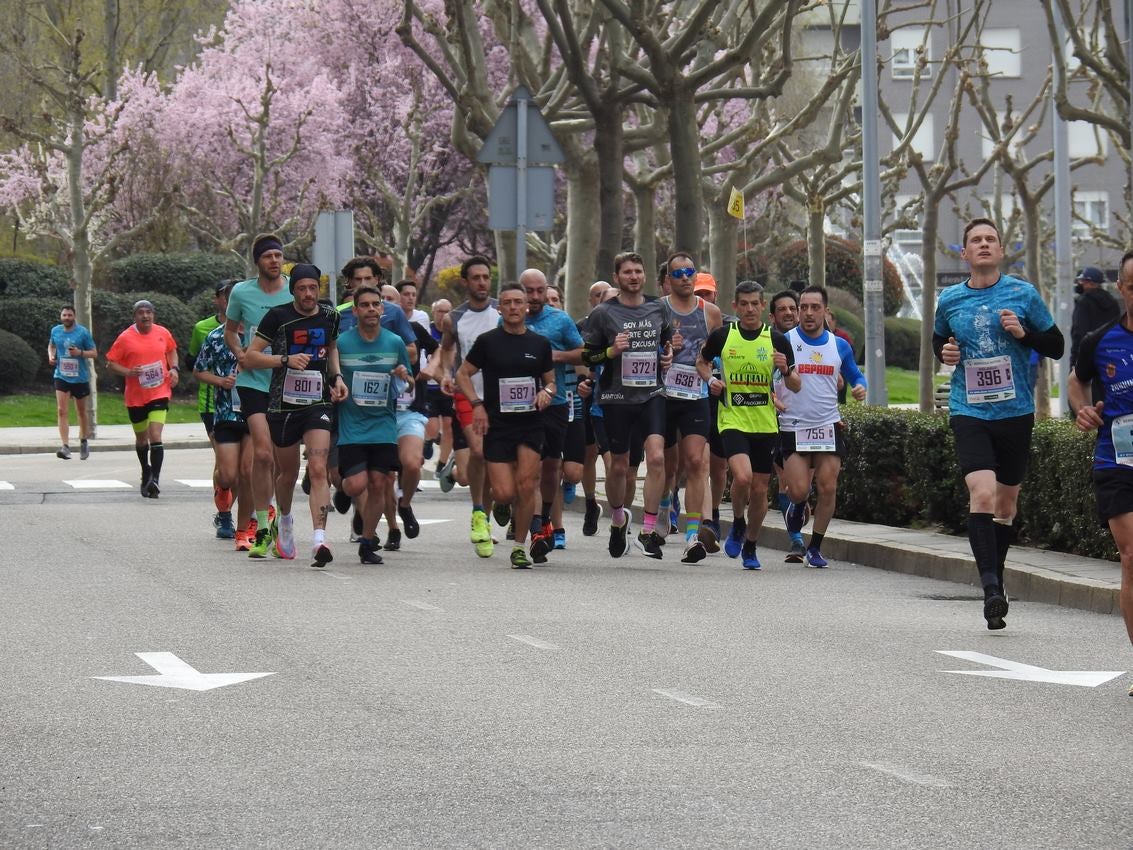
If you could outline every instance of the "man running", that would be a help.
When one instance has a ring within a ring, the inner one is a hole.
[[[220,280],[214,288],[214,313],[195,324],[187,351],[186,366],[196,372],[196,362],[205,340],[212,331],[224,324],[227,306],[228,294],[235,282],[231,280]],[[222,516],[226,514],[230,517],[231,507],[235,498],[231,489],[219,486],[219,455],[213,470],[214,502],[217,512],[213,520],[217,537],[230,540],[236,536],[236,529],[222,521]],[[216,443],[214,437],[215,397],[218,387],[207,381],[199,381],[198,392],[198,412],[215,453]]]
[[[147,300],[139,300],[133,307],[134,323],[119,335],[107,353],[108,366],[116,374],[125,378],[125,404],[135,437],[135,446],[141,469],[141,496],[157,499],[160,492],[159,482],[164,456],[162,436],[173,388],[178,385],[180,368],[177,363],[176,344],[167,328],[154,323],[155,313],[153,304]]]
[[[452,370],[458,369],[480,335],[497,328],[501,317],[496,302],[490,297],[491,283],[491,262],[482,256],[473,256],[462,262],[461,280],[469,299],[450,312],[442,324],[442,349],[445,377],[441,389],[453,392]],[[473,409],[467,396],[457,389],[453,397],[455,417],[460,428],[454,435],[454,447],[458,465],[467,478],[472,506],[470,539],[479,557],[491,557],[494,549],[486,508],[488,501],[488,489],[485,474],[483,447],[483,428],[473,428]],[[471,380],[477,398],[484,398],[483,375],[473,374]]]
[[[282,272],[283,262],[282,242],[273,234],[260,234],[252,243],[252,258],[257,270],[257,277],[239,283],[231,290],[226,311],[225,341],[239,363],[232,405],[245,417],[253,445],[253,459],[251,480],[256,526],[254,543],[249,551],[249,558],[267,558],[271,543],[270,524],[275,474],[274,448],[267,420],[271,368],[257,369],[245,362],[248,348],[255,338],[260,323],[268,311],[274,307],[291,303],[292,297]]]
[[[592,373],[588,370],[579,378],[578,391],[583,400],[583,409],[585,449],[583,468],[581,480],[583,485],[585,500],[585,506],[582,532],[584,536],[592,536],[596,534],[602,513],[602,508],[598,501],[596,488],[597,476],[596,466],[599,455],[605,455],[608,450],[603,434],[602,444],[599,448],[598,437],[594,424],[593,390],[595,382],[592,377]],[[591,312],[605,300],[605,294],[612,288],[607,281],[598,281],[591,285],[588,295],[588,305]],[[580,333],[584,337],[590,313],[576,324]]]
[[[53,381],[57,405],[57,422],[62,445],[56,454],[58,458],[68,460],[72,457],[69,442],[69,402],[74,399],[80,434],[80,460],[89,459],[89,440],[90,432],[89,409],[85,401],[90,394],[91,375],[88,360],[93,360],[97,355],[97,349],[90,331],[84,326],[77,324],[75,310],[70,306],[64,306],[60,312],[60,323],[51,328],[47,350],[49,364],[54,367]]]
[[[338,405],[338,457],[343,489],[348,496],[357,500],[365,491],[366,497],[361,500],[362,530],[357,554],[363,564],[380,564],[384,561],[376,548],[376,529],[393,477],[400,469],[396,407],[398,381],[413,388],[407,347],[395,333],[382,327],[380,321],[384,305],[380,292],[372,286],[360,286],[354,290],[354,314],[359,318],[356,326],[338,339],[339,357],[350,396]]]
[[[820,569],[829,564],[821,554],[821,545],[835,510],[838,478],[846,452],[846,440],[837,401],[839,374],[844,379],[855,400],[864,400],[867,388],[866,379],[857,366],[849,344],[826,330],[825,321],[828,298],[826,288],[808,285],[800,296],[800,325],[787,333],[802,386],[794,392],[787,383],[783,384],[781,401],[785,409],[779,416],[780,446],[791,505],[787,517],[788,534],[802,533],[813,478],[818,494],[811,536],[805,555],[807,565]]]
[[[777,293],[771,298],[770,305],[771,323],[774,329],[784,334],[798,326],[798,295],[794,290],[786,289]],[[786,526],[788,509],[791,503],[787,490],[786,479],[782,464],[783,460],[781,452],[777,445],[772,459],[778,485],[777,504]],[[802,563],[805,558],[806,550],[801,530],[789,533],[790,548],[784,560],[789,563]],[[842,388],[839,399],[845,388],[845,382],[841,380]],[[776,381],[777,392],[782,379],[780,379]]]
[[[1056,360],[1062,356],[1065,341],[1038,291],[1031,284],[1000,272],[1005,253],[997,226],[987,218],[975,218],[964,227],[962,257],[970,268],[969,280],[946,288],[939,296],[932,347],[943,364],[957,367],[952,377],[949,407],[959,465],[969,492],[969,539],[984,592],[984,617],[990,630],[1004,629],[1009,602],[1003,584],[1003,567],[1011,540],[1020,487],[1026,473],[1034,418],[1033,384],[1028,366],[1032,350]]]
[[[797,392],[801,387],[790,344],[785,335],[761,322],[765,304],[762,286],[746,279],[737,284],[734,305],[738,320],[713,331],[700,353],[696,368],[714,396],[720,397],[719,414],[720,437],[732,475],[733,524],[724,548],[729,558],[742,554],[743,569],[761,570],[756,543],[768,508],[767,492],[772,463],[772,454],[778,443],[778,427],[772,389],[774,372],[778,371],[788,388]],[[711,376],[714,358],[721,358],[721,378]]]
[[[449,492],[455,484],[453,472],[455,466],[453,417],[454,413],[452,396],[442,391],[440,382],[430,376],[427,386],[427,399],[429,410],[429,420],[425,436],[429,443],[439,443],[440,449],[435,470],[435,476],[442,492]],[[441,325],[453,307],[448,299],[439,299],[432,304],[432,319],[428,326],[429,333],[438,344],[442,339]],[[430,375],[441,370],[440,359],[435,354],[436,363],[429,363]]]
[[[527,297],[524,287],[517,282],[501,286],[499,305],[503,326],[480,333],[465,355],[455,377],[461,396],[473,411],[471,429],[481,440],[492,494],[501,502],[514,503],[515,543],[510,560],[513,568],[520,569],[532,566],[524,550],[526,531],[532,524],[536,483],[545,434],[543,416],[556,392],[552,349],[550,341],[526,328]],[[536,563],[546,562],[547,540],[532,541],[532,557]],[[482,389],[477,388],[473,379],[479,373]]]
[[[643,527],[635,543],[650,558],[662,559],[662,537],[655,530],[664,481],[665,401],[659,375],[672,364],[672,315],[667,305],[657,299],[647,300],[644,295],[645,269],[641,255],[629,251],[614,258],[614,277],[619,294],[594,310],[587,323],[583,361],[588,366],[604,365],[598,386],[596,402],[601,405],[612,457],[611,468],[607,470],[606,489],[612,512],[608,550],[613,558],[622,557],[629,549],[628,533],[632,517],[625,503],[631,439],[635,431],[643,438],[646,467]]]
[[[336,342],[340,315],[333,307],[319,302],[321,270],[310,264],[297,264],[292,268],[289,286],[294,301],[271,309],[264,315],[245,357],[251,369],[271,369],[267,421],[275,448],[277,471],[275,490],[279,514],[268,535],[273,542],[272,555],[286,559],[295,559],[297,552],[291,508],[300,465],[300,441],[306,450],[311,482],[309,501],[313,527],[312,566],[322,568],[334,558],[325,540],[327,516],[331,508],[327,465],[334,412],[332,405],[345,399],[348,393],[340,371]]]

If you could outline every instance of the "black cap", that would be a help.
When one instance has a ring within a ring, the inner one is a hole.
[[[1105,278],[1103,273],[1098,267],[1088,266],[1081,269],[1074,280],[1104,284]]]

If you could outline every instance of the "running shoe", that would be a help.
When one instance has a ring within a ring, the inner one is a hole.
[[[492,509],[492,515],[497,525],[504,527],[508,525],[511,519],[511,507],[510,503],[501,503],[497,502]]]
[[[400,550],[401,538],[401,533],[400,529],[391,529],[388,534],[386,542],[382,548],[386,551],[396,551]]]
[[[801,538],[793,539],[791,543],[790,549],[786,555],[785,560],[786,563],[803,563],[806,556],[806,548]]]
[[[219,539],[234,539],[236,535],[236,531],[230,510],[218,513],[214,519],[214,524],[216,527],[216,537]]]
[[[332,498],[333,504],[338,513],[345,514],[349,511],[352,503],[350,497],[341,489],[336,488]]]
[[[249,558],[258,559],[263,559],[268,557],[269,549],[273,541],[270,527],[256,530],[255,542],[249,550]]]
[[[451,491],[454,487],[456,482],[453,473],[456,462],[456,457],[454,452],[439,470],[437,477],[439,485],[441,491],[446,493]]]
[[[155,476],[151,476],[147,484],[147,489],[146,496],[149,498],[155,499],[159,498],[160,491],[158,478]]]
[[[297,548],[294,537],[294,517],[290,521],[286,518],[272,523],[272,534],[274,541],[272,552],[274,557],[289,560],[295,559],[297,555]]]
[[[744,540],[744,536],[746,531],[746,522],[743,518],[734,520],[729,534],[724,544],[724,550],[726,555],[730,558],[736,558],[741,552]]]
[[[235,551],[248,551],[252,547],[254,540],[254,532],[250,532],[246,529],[242,530],[237,530],[235,536]]]
[[[529,569],[533,563],[528,559],[527,554],[522,546],[515,546],[511,552],[510,561],[513,569]]]
[[[827,567],[828,563],[823,557],[818,549],[813,547],[808,547],[806,551],[806,562],[809,566],[817,568],[823,568]]]
[[[411,506],[400,506],[399,504],[397,511],[405,527],[405,534],[410,539],[414,539],[419,535],[420,529],[420,525],[416,519]]]
[[[553,538],[549,538],[544,532],[539,532],[532,535],[532,541],[529,549],[531,557],[535,564],[542,564],[547,562],[547,555],[551,550],[553,543]]]
[[[697,563],[707,557],[707,553],[705,546],[698,537],[688,538],[680,563],[692,564]]]
[[[698,538],[704,545],[705,550],[709,554],[714,554],[720,552],[720,527],[717,521],[710,519],[705,519],[701,521],[698,533]]]
[[[1006,624],[1003,618],[1007,615],[1009,608],[1007,598],[997,589],[985,595],[984,608],[984,616],[989,630],[999,630],[1005,628]]]
[[[570,482],[562,481],[563,503],[566,505],[570,505],[576,497],[577,485]]]
[[[566,550],[566,534],[565,529],[555,529],[553,533],[554,547],[555,550]]]
[[[786,526],[788,533],[793,536],[801,532],[807,517],[807,509],[804,503],[803,507],[793,503],[785,511]]]
[[[328,564],[333,561],[333,555],[328,546],[324,543],[313,547],[312,552],[313,563],[311,564],[312,568],[323,568]]]
[[[424,459],[428,460],[432,458],[434,453],[434,440],[426,440],[423,446],[423,455]]]
[[[269,504],[268,512],[268,519],[269,523],[274,522],[276,517],[276,509],[274,504]]]
[[[635,540],[635,545],[648,557],[659,560],[663,558],[661,535],[655,529],[648,533],[642,530]]]
[[[90,450],[88,442],[86,439],[82,439],[80,445],[80,460],[87,460],[90,455]]]
[[[515,524],[513,519],[509,525],[505,533],[505,539],[513,541],[515,540]]]
[[[630,509],[624,509],[625,521],[622,526],[615,526],[611,521],[608,549],[611,557],[618,558],[624,556],[629,550],[628,534],[632,520],[632,515]]]
[[[756,550],[755,546],[751,546],[749,550],[746,546],[742,554],[742,566],[744,570],[761,570],[761,564],[757,556]]]
[[[481,558],[490,558],[494,551],[494,545],[492,540],[488,518],[484,511],[478,510],[472,512],[470,541],[474,544],[476,553]]]
[[[598,524],[603,512],[602,506],[595,501],[588,501],[585,511],[582,532],[583,536],[592,536],[596,535],[598,528]]]
[[[68,445],[63,445],[56,453],[57,458],[67,460],[71,460],[71,451]]]
[[[678,491],[674,489],[669,515],[669,533],[675,534],[679,533],[679,524],[681,509],[681,504]]]
[[[383,558],[378,552],[376,548],[370,541],[364,539],[359,541],[358,553],[361,564],[378,565],[383,564]]]

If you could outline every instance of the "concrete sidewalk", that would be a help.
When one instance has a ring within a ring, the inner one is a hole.
[[[823,554],[833,562],[849,561],[873,567],[969,585],[977,597],[975,564],[966,538],[916,530],[835,520],[831,524],[824,541]],[[1119,594],[1121,571],[1118,563],[1035,549],[1014,546],[1010,551],[1005,579],[1011,599],[1042,602],[1108,614],[1120,614]],[[0,454],[54,453],[60,447],[56,428],[0,428]],[[163,439],[167,449],[206,448],[210,446],[201,423],[167,424]],[[97,439],[92,440],[92,451],[133,450],[134,434],[128,425],[99,426]],[[770,511],[761,538],[762,545],[781,550],[789,549],[789,541],[778,511]],[[604,521],[595,540],[604,547],[606,525]],[[582,511],[584,504],[580,493],[570,510]],[[73,428],[72,450],[78,451],[77,429]],[[433,464],[426,462],[426,477],[431,477]],[[599,497],[604,499],[603,480],[599,480]],[[730,516],[730,506],[724,505],[722,513]],[[639,482],[638,500],[643,489]],[[730,525],[724,522],[724,534]]]

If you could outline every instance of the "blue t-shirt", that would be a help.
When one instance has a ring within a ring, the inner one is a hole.
[[[416,344],[416,335],[402,308],[396,304],[386,301],[383,305],[383,313],[380,319],[381,327],[390,330],[401,338],[406,345]],[[357,318],[353,309],[353,301],[338,305],[337,309],[340,315],[340,334],[357,326]]]
[[[51,328],[50,339],[56,350],[56,363],[53,378],[70,383],[89,383],[90,375],[87,357],[70,357],[67,353],[69,345],[73,344],[81,350],[91,350],[95,348],[95,343],[88,329],[77,323],[68,332],[61,323]]]
[[[566,312],[545,304],[535,316],[527,315],[525,319],[526,328],[546,338],[551,344],[553,350],[560,351],[574,350],[583,346],[583,340],[574,322]],[[573,372],[573,366],[558,362],[554,364],[556,387],[552,405],[567,404],[567,382],[566,373],[569,368]]]
[[[1081,342],[1074,370],[1076,377],[1087,386],[1095,379],[1100,381],[1104,389],[1103,424],[1099,430],[1094,457],[1094,467],[1100,469],[1124,468],[1133,471],[1133,334],[1117,319],[1109,322],[1087,335]]]
[[[996,283],[984,289],[971,288],[964,282],[946,288],[939,296],[933,333],[945,338],[954,337],[960,348],[961,361],[956,368],[951,381],[950,413],[987,420],[1000,420],[1034,413],[1033,388],[1029,366],[1032,349],[1003,329],[1000,322],[1000,310],[1009,309],[1014,312],[1025,330],[1039,332],[1048,331],[1055,323],[1039,292],[1031,283],[1003,274]],[[975,379],[969,392],[969,374]]]
[[[338,445],[368,444],[397,444],[398,434],[396,415],[397,381],[390,373],[400,364],[412,371],[406,344],[395,334],[384,327],[372,342],[364,339],[356,327],[338,337],[337,344],[344,381],[350,393],[348,399],[337,406],[338,422]]]
[[[207,334],[195,359],[194,371],[209,372],[219,377],[226,377],[237,372],[238,361],[224,340],[224,326],[219,326]],[[234,409],[232,391],[209,385],[214,391],[214,422],[244,422],[244,417]]]

